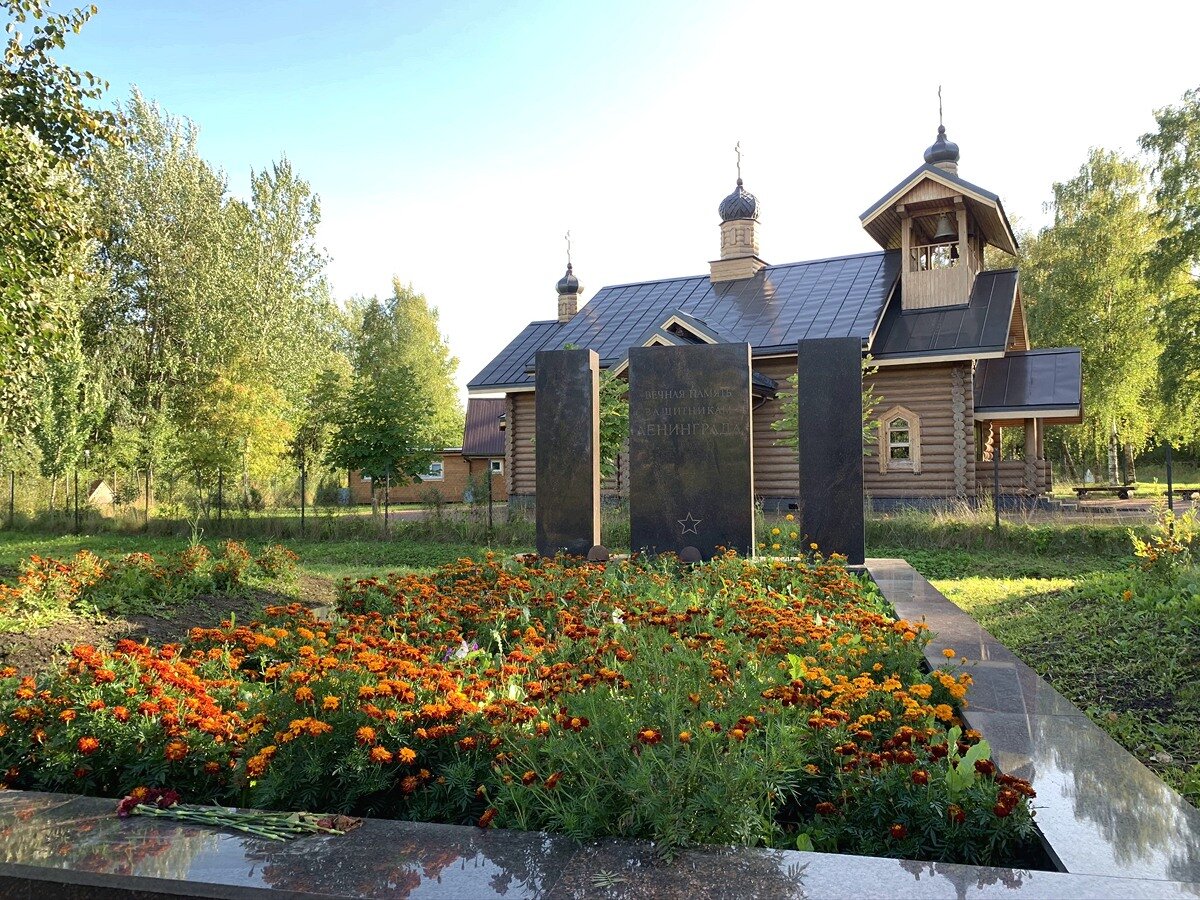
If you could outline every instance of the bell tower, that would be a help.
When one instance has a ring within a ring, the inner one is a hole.
[[[959,147],[948,139],[941,118],[939,89],[939,125],[936,140],[924,153],[924,164],[860,217],[865,230],[886,249],[900,251],[902,310],[967,305],[976,279],[983,267],[986,244],[1016,255],[1016,242],[998,196],[958,177]]]

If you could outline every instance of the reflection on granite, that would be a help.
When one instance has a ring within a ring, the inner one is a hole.
[[[949,646],[976,662],[969,667],[975,681],[964,718],[989,741],[1000,769],[1031,781],[1038,792],[1036,822],[1051,850],[1067,873],[1200,883],[1200,811],[1192,807],[1041,678],[901,560],[867,560],[868,571],[902,618],[925,621],[938,636],[925,653],[932,666],[943,664],[940,649]]]
[[[0,793],[0,819],[6,823],[0,850],[0,897],[26,899],[114,896],[143,899],[173,896],[248,898],[298,897],[313,898],[551,898],[557,900],[724,897],[773,898],[913,897],[918,899],[1143,897],[1200,898],[1200,883],[988,868],[817,853],[754,849],[708,848],[683,852],[669,864],[659,861],[652,844],[609,840],[583,844],[547,834],[376,820],[345,836],[312,836],[281,844],[194,825],[146,818],[116,819],[113,801],[18,792]],[[1162,837],[1149,831],[1143,836],[1153,843]]]

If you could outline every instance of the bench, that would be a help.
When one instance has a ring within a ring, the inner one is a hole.
[[[1119,500],[1127,500],[1135,490],[1135,484],[1127,484],[1125,485],[1095,485],[1079,486],[1072,488],[1076,493],[1079,500],[1086,499],[1089,494],[1116,494]]]

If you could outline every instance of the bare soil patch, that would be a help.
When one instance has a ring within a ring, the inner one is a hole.
[[[79,643],[108,648],[122,638],[144,641],[156,646],[184,641],[191,629],[214,627],[234,616],[237,621],[247,623],[256,618],[264,607],[298,601],[312,608],[332,608],[336,593],[332,580],[305,575],[299,579],[299,597],[265,590],[234,593],[203,594],[162,617],[143,615],[103,618],[75,615],[34,630],[18,633],[0,633],[0,666],[14,666],[23,674],[36,674],[50,670],[68,658],[71,648]]]

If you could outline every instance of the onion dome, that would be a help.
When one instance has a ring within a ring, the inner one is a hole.
[[[739,176],[735,190],[722,201],[719,206],[719,212],[722,222],[727,222],[733,220],[757,220],[759,215],[759,204],[757,198],[752,194],[744,189],[742,180]]]
[[[577,277],[573,273],[572,263],[568,263],[566,271],[564,275],[556,284],[556,290],[559,295],[567,295],[580,293],[582,289],[581,285]]]
[[[926,164],[935,164],[949,162],[957,164],[960,155],[958,145],[946,139],[946,131],[944,125],[939,125],[936,141],[923,153]]]

